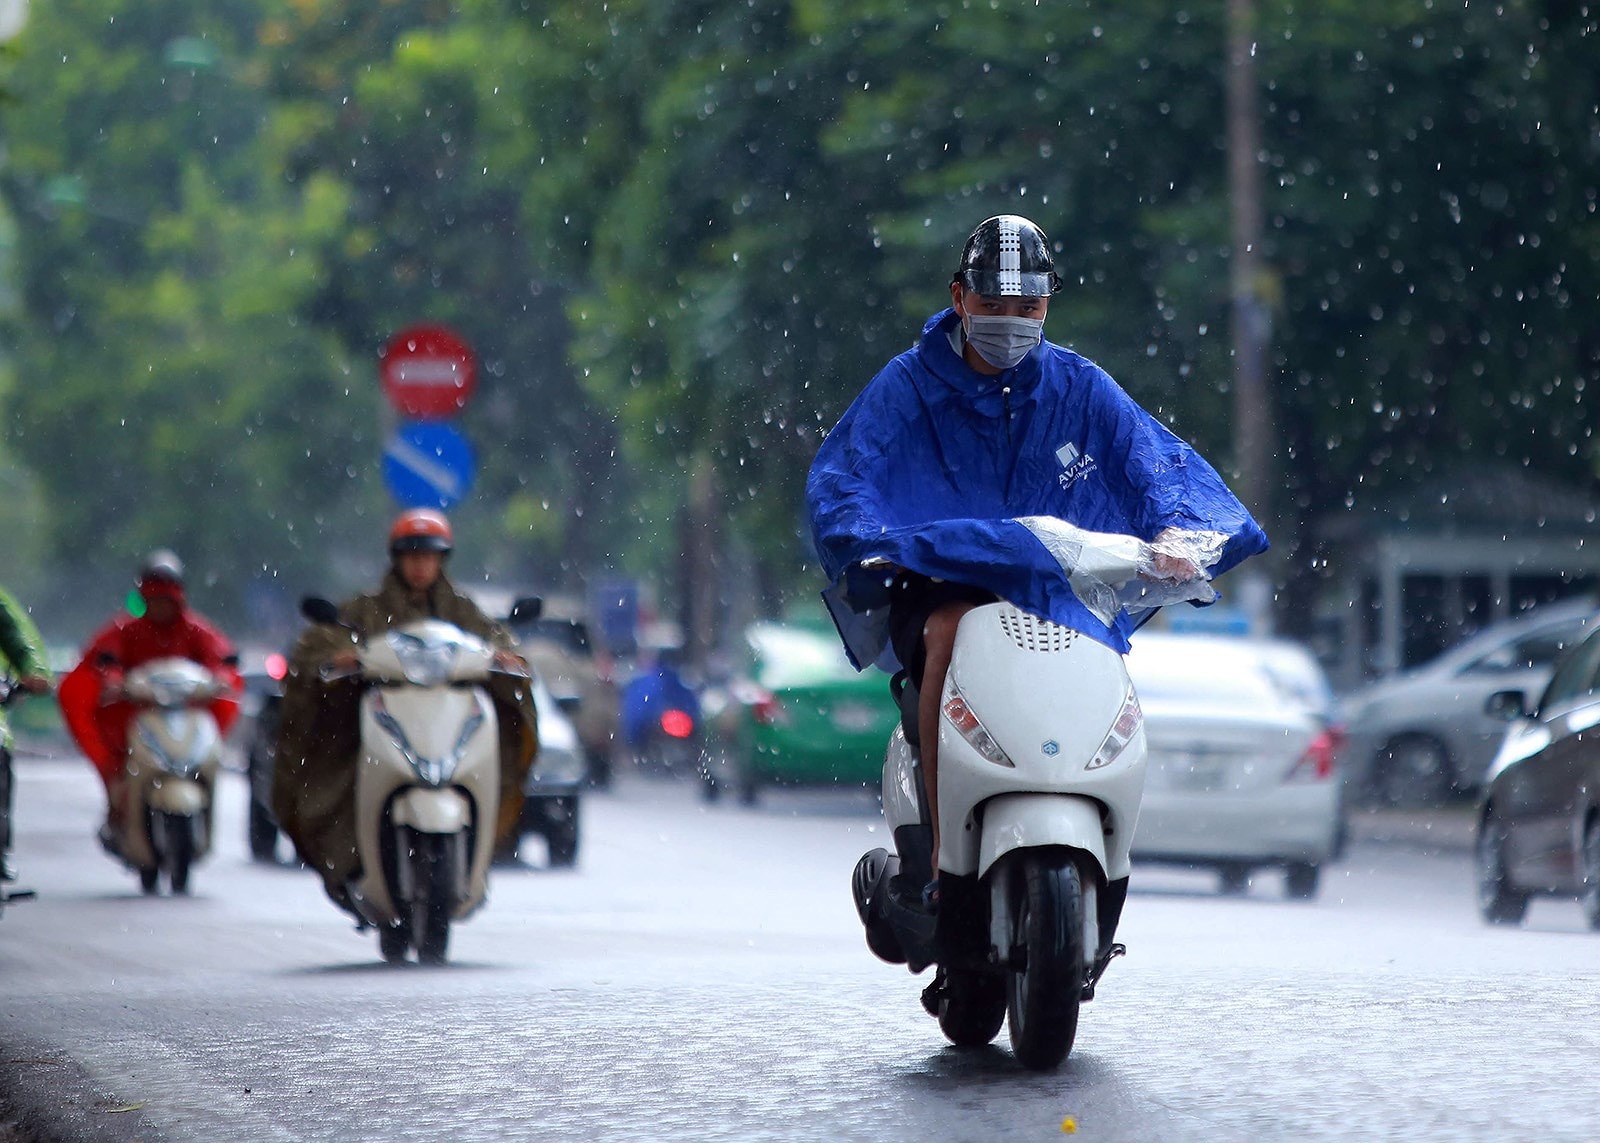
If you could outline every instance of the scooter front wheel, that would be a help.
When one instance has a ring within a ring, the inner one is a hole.
[[[1080,869],[1070,855],[1060,850],[1021,853],[1011,875],[1011,937],[1013,958],[1020,959],[1007,981],[1007,1011],[1010,1039],[1016,1059],[1031,1070],[1048,1070],[1057,1067],[1070,1051],[1075,1039],[1084,980],[1083,919],[1084,903]]]
[[[446,960],[452,916],[454,911],[457,876],[453,838],[447,835],[419,833],[413,835],[414,891],[409,929],[421,964],[443,964]]]
[[[181,814],[163,813],[161,817],[161,834],[163,850],[161,860],[166,870],[171,890],[176,895],[188,894],[191,869],[196,855],[194,824],[190,818]]]
[[[408,925],[398,924],[391,926],[378,926],[378,935],[380,953],[386,963],[397,964],[405,962],[410,946],[410,931]]]

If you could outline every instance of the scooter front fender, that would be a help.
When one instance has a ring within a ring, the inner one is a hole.
[[[1041,793],[1020,793],[995,796],[984,804],[977,874],[984,877],[1001,857],[1017,849],[1057,846],[1078,850],[1092,856],[1108,881],[1128,876],[1130,869],[1108,869],[1103,821],[1099,804],[1092,799],[1077,795]]]
[[[393,822],[398,825],[408,826],[422,833],[437,834],[451,834],[464,832],[472,821],[472,810],[469,801],[456,789],[410,788],[396,797],[391,812]]]
[[[147,805],[154,810],[176,815],[199,816],[205,812],[209,798],[206,788],[199,782],[187,779],[168,776],[158,776],[151,781],[147,795]]]

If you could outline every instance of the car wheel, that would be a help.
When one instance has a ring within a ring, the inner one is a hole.
[[[1447,800],[1455,789],[1453,768],[1447,751],[1442,743],[1426,735],[1406,735],[1393,740],[1380,750],[1374,760],[1373,785],[1380,801],[1396,808],[1417,808],[1439,804]]]
[[[701,798],[706,804],[713,804],[719,801],[722,793],[722,786],[718,779],[712,772],[712,765],[707,758],[703,758],[699,772]]]
[[[579,800],[576,796],[553,799],[555,804],[551,807],[550,822],[546,836],[550,867],[555,868],[569,868],[575,865],[580,845]]]
[[[1480,825],[1476,848],[1477,880],[1477,899],[1482,918],[1491,924],[1518,925],[1525,915],[1530,895],[1511,882],[1505,859],[1505,852],[1508,830],[1504,822],[1489,810]]]
[[[587,752],[588,768],[588,783],[593,788],[603,790],[611,788],[613,777],[613,748]]]
[[[1320,876],[1320,867],[1314,863],[1304,862],[1291,862],[1285,868],[1285,884],[1287,897],[1298,900],[1311,900],[1318,894]]]
[[[1229,863],[1218,867],[1219,890],[1222,894],[1233,896],[1245,894],[1250,889],[1251,871],[1248,866],[1237,863]]]
[[[1591,930],[1600,931],[1600,819],[1591,819],[1585,831],[1582,853],[1582,891],[1580,901],[1584,916]]]
[[[250,854],[254,860],[269,863],[275,863],[278,834],[277,826],[269,810],[259,802],[252,798],[249,804],[248,833]]]

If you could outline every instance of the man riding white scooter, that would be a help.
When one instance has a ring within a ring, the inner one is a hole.
[[[323,877],[326,893],[339,906],[355,913],[348,890],[362,868],[357,846],[356,775],[360,743],[359,688],[351,674],[361,661],[357,644],[398,626],[422,619],[443,620],[493,646],[496,665],[526,673],[526,666],[515,652],[513,635],[455,589],[443,570],[455,543],[449,520],[436,510],[414,509],[399,514],[389,530],[389,567],[377,592],[347,601],[339,610],[340,624],[308,627],[292,652],[284,695],[273,782],[273,806],[279,824],[293,842],[300,857]],[[501,843],[514,839],[521,808],[523,780],[537,750],[537,718],[530,687],[510,675],[500,675],[489,688],[498,716],[501,800],[492,830]],[[325,681],[321,671],[330,665],[346,673],[337,681]]]
[[[1148,577],[1176,583],[1212,577],[1266,548],[1266,536],[1208,463],[1137,404],[1094,363],[1043,338],[1043,322],[1059,283],[1046,235],[1026,218],[1008,215],[989,218],[972,231],[950,284],[951,307],[927,320],[919,343],[890,361],[852,404],[821,447],[810,472],[807,496],[815,543],[831,586],[824,594],[854,664],[896,671],[893,689],[903,709],[906,738],[919,746],[935,868],[904,869],[892,891],[936,914],[939,901],[938,759],[941,700],[960,618],[980,604],[1001,600],[1125,652],[1136,623],[1124,611],[1102,620],[1073,593],[1067,570],[1040,519],[1148,542]],[[1204,569],[1189,557],[1186,532],[1224,536],[1220,555]],[[1125,877],[1108,886],[1103,912],[1113,929],[1128,887]],[[933,1012],[943,973],[923,998]]]

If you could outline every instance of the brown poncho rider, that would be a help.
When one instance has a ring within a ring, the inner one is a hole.
[[[293,648],[285,684],[272,794],[274,814],[302,860],[321,875],[329,897],[350,910],[346,885],[361,872],[356,845],[355,793],[359,740],[359,687],[354,680],[322,681],[319,670],[326,663],[355,664],[355,645],[393,627],[429,617],[443,620],[490,642],[502,664],[522,663],[513,652],[515,638],[454,588],[442,571],[453,543],[449,523],[440,513],[418,509],[399,516],[390,535],[391,566],[377,592],[352,599],[340,607],[341,620],[351,629],[322,624],[306,629]],[[523,800],[523,781],[537,751],[537,722],[530,689],[525,680],[498,675],[487,685],[500,722],[501,795],[496,830],[496,847],[508,847],[514,840]]]

